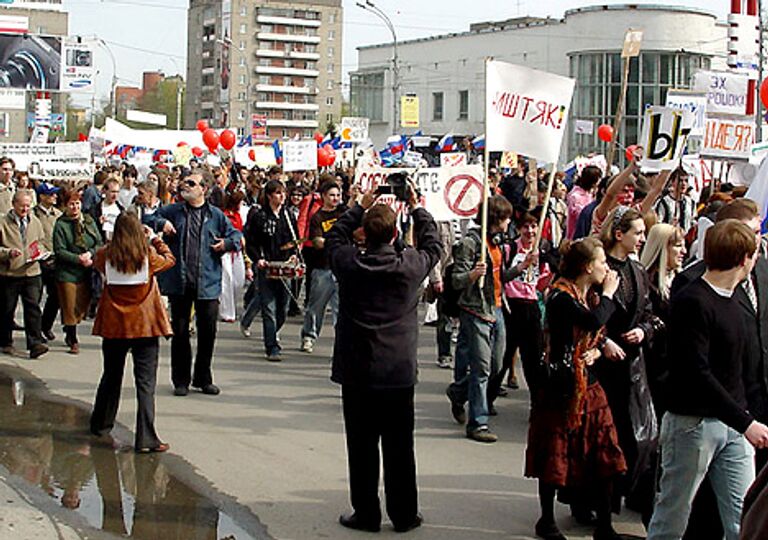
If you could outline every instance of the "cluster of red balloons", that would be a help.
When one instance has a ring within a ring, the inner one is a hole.
[[[210,153],[215,153],[219,146],[229,151],[236,145],[236,136],[234,132],[228,129],[223,131],[219,134],[215,130],[211,128],[206,120],[199,120],[196,125],[197,130],[202,133],[203,142],[208,149]],[[193,156],[199,157],[203,155],[203,150],[197,146],[192,149]],[[178,146],[182,146],[181,142]]]
[[[325,145],[323,146],[319,146],[317,150],[317,160],[318,166],[322,167],[326,167],[331,166],[335,162],[336,154],[333,148],[329,145]]]

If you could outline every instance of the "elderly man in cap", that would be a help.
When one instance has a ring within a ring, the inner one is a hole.
[[[41,283],[39,259],[44,252],[43,242],[44,234],[42,223],[31,213],[31,196],[27,191],[15,191],[12,201],[12,209],[0,221],[0,277],[4,285],[0,288],[0,345],[4,354],[14,354],[12,334],[12,323],[18,300],[21,296],[23,308],[24,326],[30,358],[34,359],[46,353],[49,349],[43,342],[41,330],[41,313],[39,305]]]
[[[44,237],[41,243],[45,252],[53,252],[53,230],[56,220],[63,214],[56,206],[59,188],[44,182],[37,187],[38,203],[32,211],[43,227]],[[42,282],[46,292],[46,301],[42,313],[41,330],[46,340],[51,341],[55,339],[52,329],[59,307],[55,274],[55,257],[50,257],[40,263]]]

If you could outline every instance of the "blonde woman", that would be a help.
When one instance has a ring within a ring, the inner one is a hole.
[[[652,396],[657,414],[660,418],[666,408],[661,398],[664,394],[662,389],[667,371],[667,343],[666,324],[669,320],[670,308],[670,289],[675,276],[681,270],[686,251],[683,231],[678,227],[663,223],[659,223],[651,227],[640,258],[641,263],[648,273],[650,285],[649,295],[653,313],[661,322],[647,351],[646,366]]]

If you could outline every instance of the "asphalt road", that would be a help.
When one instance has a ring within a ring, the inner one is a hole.
[[[284,360],[278,364],[265,361],[259,319],[255,321],[251,339],[242,338],[237,324],[220,323],[214,362],[214,379],[223,392],[215,397],[193,392],[186,397],[173,397],[169,376],[169,343],[162,344],[157,397],[157,430],[163,440],[171,444],[171,453],[187,461],[213,488],[251,510],[266,527],[271,536],[284,539],[359,538],[371,535],[347,530],[337,524],[338,514],[348,510],[347,473],[339,388],[328,379],[333,329],[326,327],[312,354],[299,352],[300,318],[291,318],[283,330]],[[410,533],[413,538],[438,539],[533,538],[533,526],[538,516],[535,481],[522,477],[527,426],[528,393],[523,389],[511,392],[509,397],[497,400],[498,416],[492,419],[491,427],[499,436],[498,443],[486,445],[465,439],[463,428],[453,421],[444,392],[452,373],[435,365],[434,328],[422,327],[420,338],[420,382],[416,389],[416,438],[420,507],[425,519],[424,527]],[[90,406],[101,372],[100,339],[90,336],[90,323],[81,325],[81,355],[66,355],[60,331],[49,353],[38,360],[1,356],[1,363],[22,366],[44,381],[51,391]],[[128,368],[118,421],[133,430],[135,407],[132,379]],[[591,539],[591,530],[573,523],[565,506],[557,506],[558,524],[569,539]],[[637,514],[625,510],[614,521],[618,531],[644,536]],[[388,536],[395,534],[386,522],[381,534]],[[23,334],[16,333],[16,346],[23,346]]]

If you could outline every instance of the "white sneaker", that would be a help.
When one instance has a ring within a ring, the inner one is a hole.
[[[306,337],[302,339],[301,352],[312,353],[313,351],[313,343],[314,345],[312,338]]]
[[[242,335],[246,338],[250,338],[251,336],[251,332],[250,328],[242,325],[240,325],[240,330]]]
[[[451,356],[442,356],[438,357],[436,364],[437,363],[438,367],[445,369],[448,369],[453,367],[453,363],[452,358]]]

